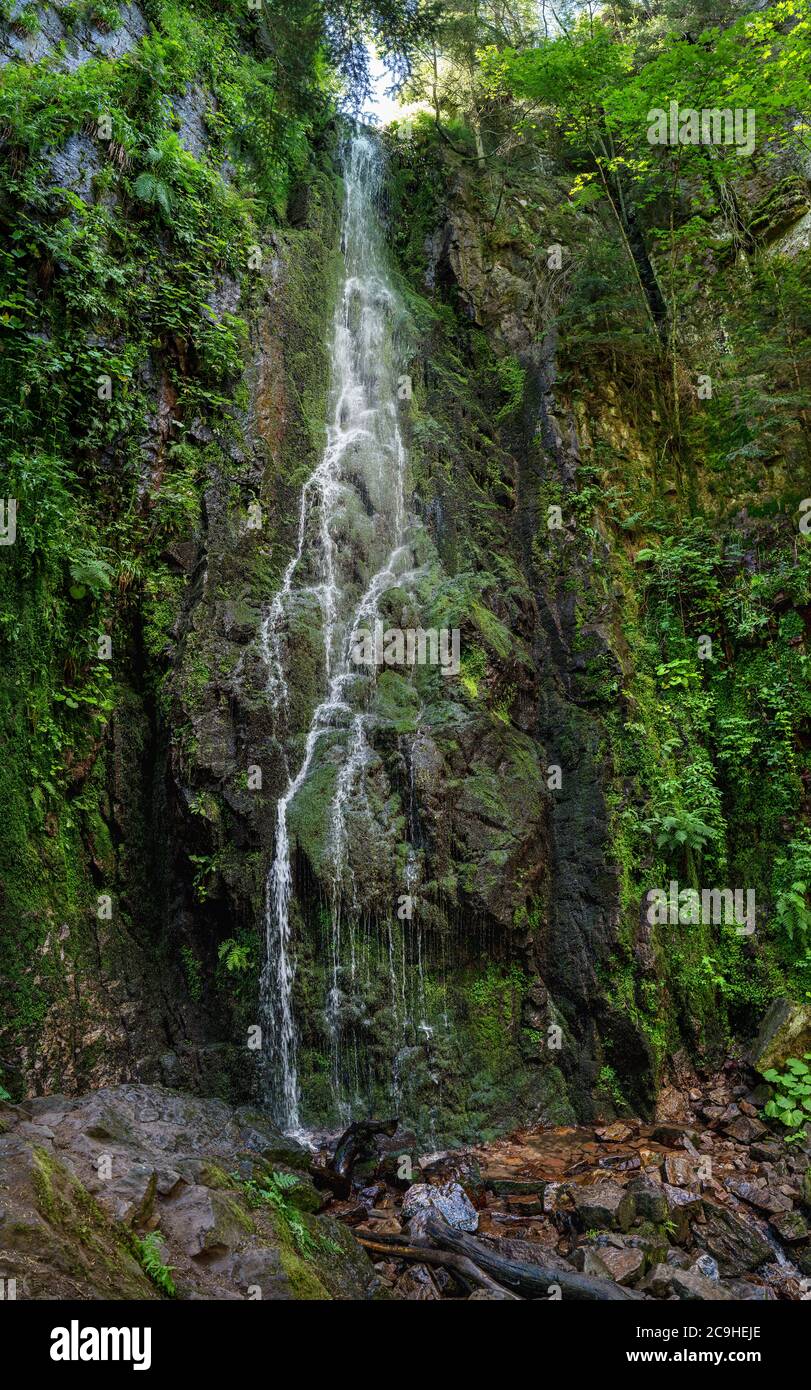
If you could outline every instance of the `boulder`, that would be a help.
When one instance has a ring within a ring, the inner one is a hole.
[[[664,1160],[664,1174],[666,1182],[671,1186],[682,1187],[695,1187],[699,1180],[699,1174],[700,1160],[696,1161],[692,1156],[686,1153],[669,1154]]]
[[[695,1145],[698,1140],[698,1132],[694,1129],[683,1125],[665,1124],[660,1124],[653,1131],[651,1135],[651,1143],[660,1144],[674,1148],[686,1148],[685,1140]]]
[[[706,1276],[694,1267],[689,1270],[673,1268],[672,1289],[681,1300],[721,1301],[735,1300],[736,1295],[727,1289],[716,1279]]]
[[[403,1202],[401,1214],[403,1222],[411,1223],[414,1219],[433,1212],[455,1229],[472,1233],[477,1230],[479,1221],[478,1214],[460,1184],[455,1181],[440,1185],[424,1184],[414,1184],[407,1190]]]
[[[408,1267],[396,1281],[395,1290],[401,1299],[413,1301],[434,1301],[439,1300],[441,1296],[429,1267],[423,1264],[415,1264]]]
[[[599,1181],[590,1186],[578,1186],[573,1189],[574,1202],[582,1226],[586,1229],[628,1230],[634,1219],[636,1212],[635,1203],[631,1193],[614,1181]]]
[[[140,1261],[138,1241],[154,1231],[181,1299],[242,1299],[255,1297],[255,1288],[268,1299],[361,1299],[379,1296],[381,1286],[367,1255],[346,1227],[312,1210],[322,1201],[302,1167],[302,1147],[280,1135],[264,1113],[150,1086],[128,1084],[73,1098],[44,1096],[4,1110],[0,1152],[3,1180],[0,1190],[0,1278],[17,1279],[19,1297],[30,1299],[152,1299],[161,1295]],[[274,1175],[283,1172],[287,1180],[274,1186]],[[262,1189],[276,1198],[257,1196]]]
[[[752,1182],[744,1179],[732,1178],[727,1178],[724,1182],[725,1187],[736,1196],[757,1209],[770,1214],[789,1211],[792,1205],[791,1200],[781,1193],[768,1186],[758,1186]]]
[[[789,1057],[802,1057],[806,1051],[811,1051],[811,1005],[797,1003],[786,996],[781,996],[774,1000],[763,1020],[750,1054],[750,1061],[754,1069],[762,1074],[772,1068],[781,1069]]]
[[[756,1119],[743,1115],[739,1115],[723,1126],[723,1132],[726,1136],[735,1140],[740,1143],[748,1145],[761,1138],[767,1131],[766,1126]]]
[[[690,1233],[690,1222],[692,1218],[701,1214],[702,1210],[700,1193],[696,1190],[676,1187],[663,1182],[662,1190],[667,1202],[669,1220],[674,1224],[675,1232],[674,1239],[678,1242],[688,1241]]]
[[[469,1194],[478,1194],[482,1192],[484,1184],[478,1160],[472,1152],[464,1150],[437,1152],[421,1155],[416,1162],[422,1178],[429,1183],[438,1185],[454,1181],[462,1185]]]
[[[742,1213],[737,1213],[704,1199],[703,1206],[704,1223],[693,1222],[692,1229],[696,1244],[716,1260],[722,1277],[735,1277],[758,1268],[762,1264],[774,1258],[773,1250],[753,1221],[746,1219]]]
[[[737,1296],[723,1287],[720,1283],[703,1275],[695,1269],[684,1270],[673,1264],[660,1264],[653,1267],[638,1286],[639,1290],[656,1298],[669,1300],[674,1297],[688,1301],[732,1301]]]
[[[791,1210],[773,1214],[769,1223],[782,1243],[790,1245],[804,1241],[809,1235],[808,1223],[800,1212],[796,1210]]]
[[[775,1290],[769,1285],[754,1284],[743,1279],[735,1279],[726,1281],[726,1289],[737,1299],[747,1301],[774,1301],[777,1297]]]
[[[717,1263],[714,1258],[705,1252],[698,1257],[690,1267],[694,1271],[706,1278],[714,1280],[718,1280],[720,1276],[720,1272]]]
[[[584,1246],[574,1250],[572,1257],[572,1263],[577,1271],[591,1277],[607,1280],[613,1277],[607,1264],[603,1258],[604,1253],[602,1249],[598,1250],[590,1246]]]
[[[615,1282],[624,1286],[633,1285],[643,1272],[645,1261],[644,1250],[637,1248],[618,1248],[607,1246],[598,1248],[599,1257],[603,1264],[607,1267],[609,1275]]]
[[[637,1215],[642,1219],[658,1224],[668,1219],[669,1210],[667,1197],[660,1183],[644,1177],[640,1177],[632,1180],[628,1185],[626,1190],[635,1202]]]

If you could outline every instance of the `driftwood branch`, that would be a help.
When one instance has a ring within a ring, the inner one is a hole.
[[[345,1197],[350,1194],[354,1169],[357,1163],[377,1152],[376,1140],[378,1135],[392,1136],[396,1132],[398,1121],[397,1117],[383,1121],[357,1121],[352,1123],[339,1138],[332,1154],[325,1163],[310,1164],[310,1173],[316,1183],[330,1188],[336,1195]]]
[[[634,1292],[612,1282],[561,1269],[526,1263],[504,1257],[477,1239],[451,1227],[435,1216],[429,1216],[424,1225],[424,1232],[436,1246],[467,1258],[481,1271],[487,1273],[505,1288],[510,1289],[525,1299],[548,1299],[551,1285],[559,1287],[563,1296],[574,1300],[599,1301],[642,1300],[644,1295]]]
[[[495,1294],[502,1299],[520,1301],[520,1296],[505,1288],[467,1257],[429,1247],[416,1247],[373,1239],[358,1235],[358,1242],[370,1253],[384,1255],[388,1258],[404,1259],[448,1269],[459,1278],[465,1288],[477,1286]]]

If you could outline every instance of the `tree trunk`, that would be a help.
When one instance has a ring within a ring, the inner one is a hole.
[[[498,1283],[528,1299],[550,1299],[550,1288],[557,1286],[565,1298],[583,1301],[611,1301],[644,1300],[644,1295],[624,1288],[610,1281],[587,1276],[574,1271],[569,1272],[508,1259],[473,1237],[452,1228],[435,1216],[429,1216],[424,1228],[427,1236],[439,1247],[467,1257],[480,1269],[491,1275]]]

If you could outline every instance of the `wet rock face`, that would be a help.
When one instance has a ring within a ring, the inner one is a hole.
[[[337,737],[289,809],[294,895],[291,912],[302,1116],[310,1123],[334,1123],[337,1101],[388,1107],[394,1076],[401,1113],[444,1141],[474,1138],[482,1119],[499,1126],[523,1117],[573,1118],[578,1106],[589,1110],[599,1032],[592,1006],[600,995],[596,971],[617,931],[616,879],[605,864],[606,820],[597,770],[598,732],[570,708],[546,673],[548,643],[527,576],[519,576],[507,595],[492,575],[472,583],[468,568],[442,544],[430,513],[418,556],[426,571],[415,605],[397,587],[384,609],[387,623],[428,628],[459,624],[471,675],[449,680],[428,666],[408,675],[382,671],[368,713],[371,749],[359,793],[347,811],[347,896],[359,905],[350,929],[346,906],[334,980],[328,966],[337,944],[323,905],[332,899],[328,806],[348,756]],[[307,397],[309,417],[328,410],[323,355],[324,302],[330,295],[325,266],[335,225],[313,195],[295,201],[296,235],[268,272],[266,309],[257,325],[249,430],[255,446],[257,486],[269,505],[265,532],[238,531],[226,494],[214,479],[207,498],[208,534],[190,586],[170,684],[173,724],[191,726],[194,748],[190,761],[174,769],[169,799],[178,887],[173,906],[179,935],[207,972],[231,918],[251,924],[255,967],[264,955],[264,887],[275,844],[275,802],[287,780],[278,737],[280,713],[270,700],[260,632],[283,560],[289,557],[300,480],[319,462],[315,437],[305,437],[296,403]],[[296,604],[290,619],[287,724],[301,735],[325,685],[316,600]],[[567,779],[558,814],[546,780],[547,744],[572,744],[580,775]],[[627,1019],[616,1018],[606,1026],[643,1092],[651,1063]],[[203,904],[193,901],[182,851],[216,861]],[[259,1077],[230,1054],[229,1082],[257,1093]],[[363,508],[347,508],[345,549],[369,528]],[[463,473],[447,502],[463,527],[467,487]],[[234,1035],[256,1019],[246,987],[238,1020],[224,1016]],[[246,768],[262,762],[262,793],[242,788]],[[198,94],[192,92],[174,106],[179,117],[192,124]],[[302,333],[318,300],[320,343]],[[506,520],[493,545],[511,548]],[[565,1036],[565,1046],[548,1046],[551,1026]],[[397,914],[405,890],[413,905],[408,917]],[[223,1017],[205,1019],[206,1030],[222,1030]]]
[[[764,1018],[750,1054],[752,1066],[762,1074],[771,1068],[780,1069],[789,1057],[802,1057],[805,1052],[811,1050],[811,1007],[795,1002],[784,996],[775,999]]]
[[[736,1300],[736,1294],[722,1287],[696,1270],[683,1270],[673,1265],[660,1264],[651,1269],[639,1286],[640,1290],[650,1294],[657,1298],[669,1298],[674,1295],[682,1300],[721,1301]]]
[[[619,918],[617,880],[605,854],[608,826],[599,728],[574,688],[587,666],[570,593],[540,583],[532,562],[532,535],[515,528],[515,498],[537,464],[536,425],[560,478],[571,479],[580,451],[574,424],[557,400],[554,341],[546,340],[527,365],[527,427],[507,444],[493,423],[487,371],[459,373],[461,342],[415,331],[402,314],[395,334],[410,341],[419,408],[401,407],[413,463],[407,506],[422,525],[421,587],[413,605],[398,586],[384,613],[392,624],[462,628],[463,671],[452,680],[425,668],[414,677],[383,671],[369,713],[375,732],[360,805],[347,819],[358,919],[345,934],[333,995],[328,964],[333,943],[322,911],[330,890],[325,806],[346,758],[338,743],[292,811],[296,1020],[300,1043],[303,1113],[308,1121],[334,1121],[337,1095],[385,1104],[396,1087],[405,1119],[444,1144],[527,1119],[569,1120],[589,1114],[605,1038],[629,1079],[627,1097],[644,1109],[651,1099],[652,1060],[630,1017],[607,1006],[599,973],[613,950]],[[95,925],[77,970],[55,923],[43,955],[62,991],[28,1056],[10,1062],[16,1091],[87,1088],[133,1078],[242,1099],[259,1097],[261,1077],[243,1041],[257,1018],[258,979],[264,952],[264,895],[274,845],[276,800],[287,779],[261,652],[262,624],[292,548],[299,490],[320,459],[327,408],[325,329],[337,293],[340,197],[332,153],[321,149],[291,200],[288,224],[272,234],[248,305],[234,279],[215,279],[205,316],[249,319],[242,440],[216,437],[205,415],[183,421],[183,440],[204,469],[202,520],[166,550],[172,583],[161,670],[161,708],[140,684],[111,722],[109,786],[101,818],[121,851],[121,896],[132,926],[123,932]],[[460,199],[458,215],[430,253],[438,290],[462,294],[469,320],[521,353],[536,341],[524,245],[507,248],[492,277],[482,258],[481,231]],[[2,56],[36,61],[65,41],[55,63],[71,73],[92,58],[114,59],[133,50],[148,31],[144,13],[133,3],[109,31],[88,19],[67,33],[56,9],[43,5],[38,35],[7,34]],[[141,448],[139,503],[147,511],[171,477],[170,447],[178,402],[167,363],[158,354],[139,370],[150,401]],[[291,731],[300,733],[325,684],[313,594],[291,621]],[[52,180],[92,205],[107,156],[86,132],[48,153]],[[206,82],[195,78],[170,97],[171,122],[185,151],[205,160],[216,115]],[[342,554],[378,544],[362,498],[346,515]],[[426,484],[424,438],[441,441],[442,470]],[[219,954],[237,935],[247,966],[232,971]],[[553,793],[546,769],[552,761],[577,770]],[[411,923],[395,916],[406,889],[416,905]],[[346,1045],[338,1063],[331,1052],[336,1019]],[[606,636],[588,632],[589,650],[609,651]],[[142,664],[141,631],[132,633],[133,665]],[[248,500],[259,507],[261,526],[247,517]],[[260,764],[262,786],[247,783]],[[89,855],[102,872],[97,843]]]
[[[103,28],[93,23],[92,16],[68,30],[60,17],[58,5],[44,4],[36,10],[37,28],[35,33],[13,26],[13,21],[26,7],[22,0],[16,0],[12,7],[12,27],[5,28],[0,43],[0,66],[14,59],[33,63],[53,54],[57,45],[63,44],[62,52],[55,60],[56,68],[73,73],[82,63],[95,58],[114,59],[130,52],[147,32],[147,23],[144,15],[138,4],[122,4],[119,11],[119,22],[115,28]]]
[[[74,1099],[52,1095],[17,1106],[0,1105],[0,1160],[4,1176],[0,1200],[0,1278],[16,1279],[18,1298],[153,1298],[161,1296],[140,1262],[138,1240],[153,1232],[164,1264],[170,1267],[179,1298],[365,1298],[373,1295],[378,1284],[370,1263],[347,1229],[328,1218],[311,1215],[322,1204],[307,1175],[308,1152],[276,1131],[263,1113],[153,1087],[119,1086]],[[241,1183],[272,1184],[274,1173],[286,1175],[273,1203],[263,1202]]]
[[[295,996],[304,1119],[334,1121],[337,1099],[386,1107],[393,1091],[405,1120],[440,1144],[527,1122],[584,1120],[624,1107],[651,1114],[664,1034],[640,1023],[640,980],[655,999],[662,968],[662,945],[621,911],[611,807],[636,805],[633,787],[612,785],[606,715],[620,709],[628,655],[613,595],[592,592],[609,544],[571,525],[556,555],[538,508],[547,491],[572,503],[595,444],[615,443],[643,471],[652,458],[635,425],[636,404],[606,382],[604,407],[591,419],[565,395],[554,318],[538,297],[537,228],[517,207],[510,235],[495,246],[462,179],[427,244],[423,278],[453,327],[396,325],[411,340],[415,406],[398,405],[412,458],[407,505],[420,520],[423,580],[413,603],[398,585],[384,609],[390,623],[460,626],[463,668],[451,681],[432,671],[380,674],[367,715],[374,730],[362,792],[346,826],[358,910],[336,949],[325,807],[348,758],[338,738],[291,812]],[[132,933],[96,927],[79,970],[71,967],[60,922],[49,931],[42,957],[71,1000],[51,1009],[40,1044],[14,1072],[15,1092],[113,1083],[125,1076],[245,1099],[260,1094],[260,1077],[243,1039],[256,1018],[267,872],[274,849],[276,801],[288,778],[262,652],[262,625],[295,540],[297,497],[320,458],[328,396],[325,328],[337,290],[339,193],[332,154],[321,150],[290,202],[287,226],[273,232],[250,307],[235,279],[219,279],[208,296],[207,317],[249,316],[243,440],[215,438],[206,417],[183,421],[184,439],[206,472],[200,532],[174,540],[166,555],[177,582],[160,707],[139,691],[111,722],[110,825],[141,891],[129,891]],[[290,727],[294,745],[325,686],[316,595],[310,591],[290,618]],[[153,402],[142,447],[140,502],[146,507],[164,482],[177,397],[162,363],[142,369]],[[71,72],[89,58],[129,53],[148,30],[142,11],[130,4],[114,31],[79,25],[56,61]],[[206,84],[193,79],[171,98],[174,128],[185,151],[205,158],[215,113]],[[98,146],[82,133],[49,154],[52,179],[91,202]],[[659,1196],[639,1192],[638,1214],[654,1222],[694,1201],[695,1156],[675,1155]],[[117,1211],[140,1220],[171,1180],[136,1161],[116,1197]],[[340,561],[349,568],[379,543],[367,498],[360,492],[344,517]],[[66,36],[57,11],[45,6],[39,35],[5,37],[4,54],[36,61]],[[179,1206],[202,1241],[228,1226],[228,1211],[203,1186]],[[783,1013],[773,1018],[760,1061],[801,1047],[809,1020]],[[749,1143],[765,1133],[757,1117],[720,1104],[707,1114],[733,1142]],[[493,392],[496,351],[512,353],[523,383],[511,417]],[[547,216],[564,190],[552,167],[536,180]],[[778,1218],[784,1205],[753,1186],[740,1196]],[[510,1194],[526,1215],[541,1203],[542,1189]],[[632,951],[634,1001],[618,986]],[[592,1214],[622,1230],[625,1216],[605,1208]],[[402,896],[413,897],[414,916],[396,915]],[[549,768],[561,766],[562,784],[550,786]],[[107,872],[96,843],[91,863]]]

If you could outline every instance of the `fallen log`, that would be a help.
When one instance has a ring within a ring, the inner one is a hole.
[[[402,1259],[448,1269],[456,1275],[464,1287],[479,1286],[505,1300],[521,1301],[520,1296],[500,1284],[467,1257],[429,1247],[419,1247],[395,1244],[393,1240],[372,1239],[358,1234],[355,1239],[370,1253],[384,1255],[388,1258]]]
[[[327,1186],[337,1195],[346,1197],[350,1193],[354,1169],[357,1163],[377,1152],[377,1135],[394,1136],[399,1122],[397,1117],[383,1121],[358,1121],[351,1123],[338,1140],[332,1155],[324,1161],[310,1164],[310,1172],[316,1184]]]
[[[487,1273],[507,1289],[511,1289],[525,1299],[549,1299],[551,1286],[559,1287],[564,1298],[583,1301],[610,1301],[643,1300],[645,1296],[609,1281],[581,1274],[574,1270],[570,1271],[508,1259],[471,1235],[456,1230],[436,1216],[429,1216],[424,1225],[424,1232],[436,1246],[467,1258],[481,1271]]]

